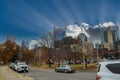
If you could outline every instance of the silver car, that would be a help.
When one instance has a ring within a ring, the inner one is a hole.
[[[75,72],[75,69],[72,67],[68,65],[61,65],[61,66],[56,68],[55,71],[58,72],[62,72],[66,73],[71,72]]]
[[[13,69],[13,68],[15,64],[16,63],[11,62],[8,64],[9,68]]]

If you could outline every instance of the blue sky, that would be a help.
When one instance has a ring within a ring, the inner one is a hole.
[[[111,21],[115,23],[120,21],[120,0],[0,0],[0,42],[1,42],[6,39],[7,35],[11,34],[15,36],[16,36],[17,40],[19,41],[23,39],[25,39],[29,40],[38,38],[42,35],[47,33],[50,31],[52,31],[54,26],[61,26],[59,27],[66,25],[73,24],[76,22],[80,24],[80,23],[85,22],[93,26],[102,22]]]

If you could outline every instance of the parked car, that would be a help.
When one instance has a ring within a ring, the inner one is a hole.
[[[75,69],[72,67],[68,65],[61,65],[61,66],[56,68],[55,71],[58,72],[62,72],[66,73],[71,72],[75,72]]]
[[[8,65],[9,67],[9,68],[13,69],[15,64],[16,63],[11,62],[10,61]]]
[[[119,80],[120,78],[120,61],[103,61],[105,62],[100,62],[99,65],[98,72],[97,73],[96,80]]]
[[[66,64],[75,64],[75,62],[71,60],[72,61],[66,61]]]
[[[24,71],[28,72],[29,69],[27,64],[24,62],[18,62],[14,65],[15,71],[20,72],[20,71]]]
[[[81,64],[81,60],[76,60],[75,64]]]

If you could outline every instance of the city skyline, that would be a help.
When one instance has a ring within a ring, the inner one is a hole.
[[[99,24],[100,23],[108,22],[110,21],[114,23],[116,23],[120,21],[120,14],[119,16],[120,11],[117,9],[120,8],[120,1],[118,0],[77,0],[35,0],[37,1],[29,0],[1,0],[0,3],[0,28],[1,26],[0,33],[0,41],[5,40],[9,34],[16,36],[17,41],[20,41],[24,39],[29,40],[36,39],[40,37],[42,35],[48,33],[48,32],[53,30],[54,26],[60,27],[64,27],[66,25],[74,25],[75,22],[79,24],[83,23],[87,23],[92,27]]]

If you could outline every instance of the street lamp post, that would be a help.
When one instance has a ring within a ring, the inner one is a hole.
[[[81,38],[82,42],[82,46],[83,50],[82,48],[83,58],[83,70],[87,69],[86,68],[85,64],[86,66],[85,54],[85,47],[84,43],[85,39],[85,34],[83,32],[81,35],[82,40]]]
[[[56,51],[57,49],[57,55],[58,67],[60,66],[60,62],[59,53],[59,49],[57,47]]]
[[[82,48],[83,56],[83,70],[85,70],[85,65],[86,63],[85,58],[84,47],[84,41],[82,41],[82,45],[83,49]]]

